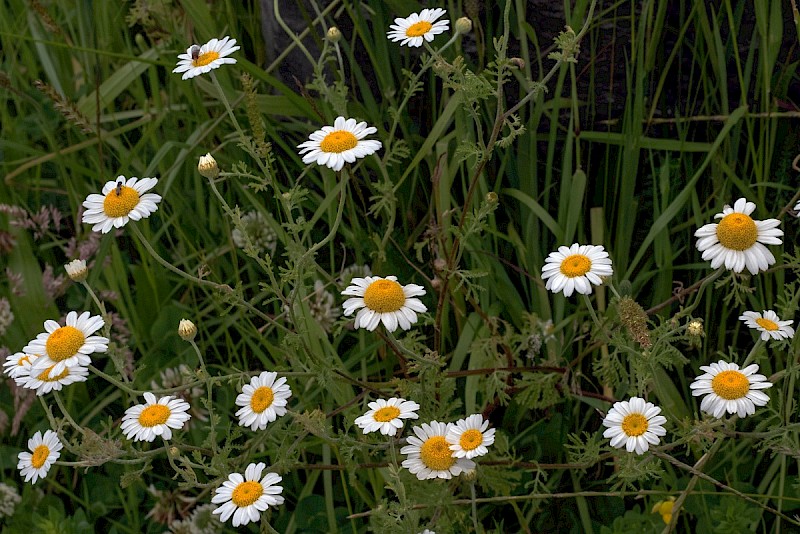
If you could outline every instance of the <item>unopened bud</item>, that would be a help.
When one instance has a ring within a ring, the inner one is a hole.
[[[433,263],[433,266],[436,271],[442,271],[447,267],[447,263],[445,259],[441,258],[436,258]]]
[[[462,34],[466,34],[472,31],[473,24],[470,18],[466,17],[460,17],[455,24],[455,29],[457,33]]]
[[[199,173],[203,176],[209,179],[216,179],[219,175],[219,168],[216,161],[212,155],[208,152],[205,156],[201,156],[199,161],[198,168]]]
[[[169,448],[169,452],[170,456],[175,457],[179,456],[180,455],[180,451],[178,447],[174,446],[172,446]]]
[[[341,31],[337,27],[333,26],[327,30],[326,38],[330,41],[334,43],[338,42],[342,36]]]
[[[437,277],[435,277],[431,282],[432,288],[437,291],[441,289],[443,283],[441,279]]]
[[[687,326],[687,334],[694,337],[700,337],[704,336],[704,329],[702,321],[696,319],[689,322]]]
[[[76,259],[64,265],[64,267],[69,277],[75,282],[81,282],[85,281],[88,276],[88,270],[86,262],[84,260]]]
[[[467,469],[469,470],[464,470],[461,475],[462,478],[467,482],[474,482],[477,478],[477,471],[474,469]]]
[[[487,203],[492,204],[496,204],[499,202],[499,198],[497,194],[494,192],[491,192],[487,193],[485,198]]]
[[[192,341],[195,337],[197,333],[197,328],[193,322],[185,319],[181,319],[179,325],[178,329],[178,333],[181,338],[186,341]]]

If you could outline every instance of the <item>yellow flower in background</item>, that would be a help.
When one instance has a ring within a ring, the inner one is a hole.
[[[675,497],[670,497],[663,501],[657,502],[653,507],[651,511],[653,513],[659,513],[662,517],[665,524],[670,524],[672,519],[672,513],[674,506]]]

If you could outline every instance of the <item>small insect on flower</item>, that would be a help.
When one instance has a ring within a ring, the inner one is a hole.
[[[163,199],[160,195],[147,192],[159,182],[156,178],[142,178],[132,177],[128,179],[120,175],[116,181],[108,181],[103,187],[100,194],[90,194],[82,204],[86,209],[81,222],[93,224],[92,231],[106,233],[115,228],[120,228],[132,220],[137,221],[147,217],[158,209],[157,205]]]
[[[117,197],[121,196],[122,190],[124,184],[124,180],[118,180],[117,183],[115,191]]]
[[[190,54],[193,61],[196,61],[199,57],[201,48],[198,44],[193,44],[190,48]]]
[[[218,68],[224,64],[236,64],[236,59],[227,56],[240,49],[236,44],[236,40],[227,36],[222,39],[212,39],[207,43],[201,46],[194,44],[187,48],[186,53],[177,55],[179,60],[176,67],[172,72],[175,73],[182,73],[182,80],[186,80]]]

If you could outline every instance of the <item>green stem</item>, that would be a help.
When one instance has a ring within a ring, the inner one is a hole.
[[[752,361],[755,357],[757,353],[760,349],[765,343],[764,339],[759,338],[755,343],[744,361],[741,366],[741,368],[747,367]]]

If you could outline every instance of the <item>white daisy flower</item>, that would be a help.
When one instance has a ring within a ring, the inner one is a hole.
[[[154,441],[157,436],[161,436],[165,441],[172,438],[172,429],[180,429],[191,418],[187,412],[191,406],[183,400],[168,396],[157,399],[153,393],[145,392],[144,396],[146,404],[134,406],[126,410],[121,423],[121,429],[127,438],[136,441]]]
[[[183,73],[182,80],[189,79],[199,75],[204,74],[225,64],[236,64],[236,59],[227,56],[240,49],[236,44],[236,39],[231,39],[226,36],[220,40],[215,38],[201,46],[197,45],[193,45],[186,49],[186,53],[178,55],[179,60],[176,68],[171,72],[176,73]]]
[[[408,18],[395,18],[393,25],[390,25],[390,30],[387,34],[388,38],[394,42],[400,41],[401,46],[406,45],[412,47],[421,47],[424,41],[432,42],[435,36],[449,30],[449,20],[445,20],[436,22],[439,18],[446,14],[446,10],[439,8],[434,9],[424,9],[420,12],[411,14]]]
[[[794,211],[798,212],[797,215],[799,218],[800,216],[800,200],[794,207]]]
[[[99,316],[91,316],[90,312],[83,312],[80,316],[73,310],[66,315],[66,324],[62,327],[55,321],[49,320],[44,323],[45,332],[40,334],[22,349],[26,353],[43,355],[32,362],[32,373],[43,371],[55,365],[50,371],[51,375],[60,375],[66,367],[80,366],[88,366],[91,362],[89,355],[95,352],[106,352],[109,341],[106,337],[91,335],[104,326],[104,320]]]
[[[252,378],[250,382],[243,387],[242,393],[238,395],[235,401],[237,405],[242,407],[235,414],[239,419],[239,426],[249,426],[253,431],[266,429],[267,424],[286,414],[286,405],[292,393],[285,377],[277,378],[277,373],[264,371],[258,376]]]
[[[741,370],[736,363],[728,363],[721,360],[708,366],[699,366],[705,373],[697,378],[690,386],[693,396],[706,395],[701,402],[700,409],[716,418],[721,418],[726,411],[730,414],[736,413],[741,418],[754,414],[756,406],[765,406],[769,400],[769,396],[758,390],[770,388],[773,384],[763,375],[755,374],[760,366],[752,364]]]
[[[284,499],[281,495],[284,487],[275,485],[281,481],[282,477],[274,473],[268,473],[261,479],[261,474],[265,467],[264,463],[250,463],[246,469],[244,476],[238,473],[231,474],[215,492],[211,503],[223,505],[214,510],[213,514],[220,514],[221,521],[226,521],[233,515],[232,525],[236,527],[260,520],[260,512],[267,510],[271,506],[283,505]]]
[[[495,439],[495,428],[488,429],[489,421],[484,421],[481,414],[473,414],[465,419],[461,419],[451,426],[446,436],[446,440],[454,456],[458,458],[465,458],[470,459],[487,454],[489,445],[493,444]]]
[[[55,364],[41,371],[37,370],[32,370],[34,366],[30,365],[28,373],[24,378],[20,385],[28,389],[35,389],[38,396],[42,396],[54,390],[59,392],[64,386],[79,382],[86,381],[89,373],[88,368],[80,365],[69,367],[65,367],[62,372],[56,375],[51,371],[55,368]]]
[[[556,252],[550,252],[542,269],[542,277],[546,282],[546,288],[554,293],[563,292],[566,297],[571,296],[574,291],[587,295],[593,293],[591,284],[599,285],[603,283],[601,277],[611,276],[613,272],[611,259],[603,246],[589,245],[580,245],[576,243],[569,247],[560,246]]]
[[[357,159],[363,158],[374,153],[382,148],[382,142],[375,140],[367,140],[363,138],[378,131],[376,127],[367,127],[366,122],[356,123],[355,119],[348,119],[340,116],[335,119],[333,126],[325,126],[309,135],[309,140],[298,145],[303,163],[308,164],[314,162],[320,165],[324,165],[336,171],[340,171],[346,162],[353,163]]]
[[[428,529],[425,529],[418,534],[436,534],[436,532]]]
[[[64,265],[64,267],[70,279],[76,282],[83,282],[88,276],[88,268],[85,260],[76,259]]]
[[[52,464],[60,457],[60,452],[63,446],[59,440],[57,434],[51,430],[47,430],[43,437],[39,430],[34,435],[28,442],[28,447],[31,452],[20,452],[18,455],[19,462],[17,467],[20,471],[21,475],[25,476],[25,482],[32,481],[32,485],[37,483],[38,479],[46,477]]]
[[[163,199],[160,195],[147,192],[157,184],[158,180],[154,178],[142,178],[132,177],[127,179],[121,175],[114,181],[109,181],[102,187],[102,194],[90,194],[82,204],[87,210],[83,213],[82,222],[93,224],[92,230],[96,232],[108,233],[112,228],[120,228],[132,220],[136,221],[147,217],[158,209],[157,204]]]
[[[400,464],[406,468],[420,480],[437,478],[448,479],[459,475],[465,471],[475,469],[476,463],[466,458],[457,458],[450,449],[446,437],[453,423],[442,423],[435,421],[411,428],[415,435],[407,438],[408,445],[401,448],[400,453],[409,457]]]
[[[33,354],[27,354],[24,352],[19,352],[12,355],[7,356],[3,366],[4,367],[3,372],[10,377],[14,379],[17,384],[21,385],[30,374],[30,367],[33,361],[40,356]]]
[[[422,313],[428,311],[426,307],[419,299],[414,297],[425,295],[426,291],[422,286],[411,284],[403,286],[398,283],[395,275],[384,278],[373,276],[363,278],[353,278],[350,285],[341,293],[345,296],[354,296],[343,303],[344,315],[349,317],[355,310],[359,310],[355,318],[355,328],[365,328],[372,332],[381,321],[389,332],[393,332],[399,326],[404,330],[410,329],[411,325],[417,321],[417,313]]]
[[[379,431],[384,435],[395,436],[397,432],[403,425],[403,419],[417,419],[418,415],[416,412],[421,406],[415,402],[406,400],[402,398],[392,398],[388,399],[381,399],[368,403],[370,409],[363,415],[355,419],[355,424],[361,428],[364,434]]]
[[[748,327],[755,329],[761,332],[761,339],[765,341],[771,338],[776,340],[792,338],[795,333],[794,329],[790,326],[793,322],[793,320],[782,321],[773,310],[767,310],[761,313],[750,311],[745,312],[738,318],[745,322]]]
[[[750,216],[755,210],[756,206],[753,202],[749,202],[744,198],[739,198],[731,209],[727,204],[721,213],[715,214],[715,219],[723,219],[718,223],[704,225],[695,232],[695,236],[699,238],[696,244],[697,249],[702,252],[702,259],[711,261],[711,267],[715,269],[723,265],[729,270],[739,273],[746,267],[752,275],[765,270],[777,260],[764,244],[780,245],[782,241],[783,231],[778,228],[780,221],[776,219],[769,219],[762,221],[754,220]]]
[[[611,447],[621,448],[624,444],[628,452],[635,452],[640,455],[647,451],[650,445],[657,445],[660,441],[659,436],[663,436],[667,433],[663,426],[666,421],[665,417],[660,415],[661,408],[638,397],[633,397],[628,401],[616,402],[607,414],[602,423],[607,428],[604,432],[603,436],[610,439]]]

